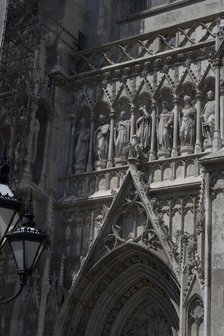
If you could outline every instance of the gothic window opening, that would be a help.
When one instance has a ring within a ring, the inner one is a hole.
[[[187,335],[192,336],[203,336],[203,326],[204,310],[202,301],[198,296],[194,296],[191,300],[188,309],[188,326],[187,324],[188,330]]]
[[[147,9],[148,8],[150,4],[149,5],[148,0],[130,0],[129,3],[129,14],[133,14]]]

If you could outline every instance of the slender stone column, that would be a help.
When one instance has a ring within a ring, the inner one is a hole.
[[[201,92],[199,91],[197,91],[196,96],[196,101],[197,99],[196,106],[197,113],[196,120],[196,139],[195,148],[194,152],[196,153],[200,153],[202,151],[201,136],[201,114],[202,110],[201,101]]]
[[[215,128],[213,142],[213,151],[217,151],[221,149],[221,141],[220,122],[220,72],[221,64],[222,64],[220,59],[218,59],[214,62],[215,74]]]
[[[34,123],[35,122],[36,112],[37,112],[39,107],[37,98],[36,100],[35,98],[30,104],[31,106],[31,112],[30,127],[28,139],[27,153],[26,166],[25,164],[24,175],[24,179],[28,181],[30,180],[31,174],[31,159],[32,153],[33,147],[32,149],[33,141]]]
[[[91,120],[90,131],[90,135],[89,150],[88,159],[87,168],[87,172],[92,171],[93,169],[93,146],[94,130],[94,115],[92,110],[90,120]]]
[[[206,172],[205,175],[205,262],[204,271],[205,277],[204,282],[205,280],[204,287],[204,336],[211,336],[211,241],[212,221],[211,202],[209,193],[210,187],[210,176],[209,172]]]
[[[221,139],[223,146],[224,144],[224,81],[221,80],[220,87],[221,85],[220,92],[220,123]]]
[[[44,327],[46,315],[47,301],[48,295],[50,291],[51,287],[51,286],[49,283],[49,273],[51,258],[51,252],[46,252],[48,253],[46,262],[44,272],[42,279],[41,294],[39,310],[38,319],[37,332],[37,336],[44,336]]]
[[[184,234],[182,234],[181,241],[181,246],[182,244],[181,251],[181,258],[182,256],[181,267],[180,286],[181,286],[180,291],[180,327],[179,336],[184,336],[185,334],[184,329],[185,331],[185,316],[184,297],[184,290],[186,286],[186,279],[185,281],[186,275],[186,261],[187,253],[188,237]]]
[[[113,167],[113,158],[114,140],[114,136],[115,118],[115,113],[113,109],[111,109],[110,118],[110,129],[109,146],[108,157],[107,168],[109,168]]]
[[[155,150],[156,144],[156,123],[157,107],[158,107],[156,102],[157,101],[153,100],[152,105],[152,109],[151,118],[152,122],[151,127],[151,144],[150,148],[149,161],[155,160],[156,158],[156,148]]]
[[[50,138],[50,128],[51,120],[47,120],[46,134],[45,136],[44,149],[43,160],[43,164],[41,172],[40,181],[40,186],[44,188],[45,184],[47,165],[48,154]]]
[[[173,146],[171,156],[173,157],[177,157],[178,155],[178,135],[179,127],[178,123],[179,117],[179,110],[180,100],[179,96],[175,95],[174,98],[174,119],[173,136]]]
[[[131,125],[130,136],[130,140],[134,134],[135,134],[136,130],[135,113],[135,105],[131,104]]]
[[[72,115],[70,118],[71,122],[70,131],[70,144],[69,148],[70,148],[69,152],[68,165],[67,175],[71,175],[73,171],[72,165],[73,165],[74,147],[75,134],[76,118]]]

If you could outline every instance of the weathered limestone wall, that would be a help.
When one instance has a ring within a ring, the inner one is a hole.
[[[135,20],[120,23],[120,38],[125,38],[134,35],[146,33],[154,31],[178,24],[199,18],[211,15],[220,12],[224,10],[224,5],[223,1],[219,0],[212,1],[210,0],[194,1],[184,6],[171,7],[171,5],[167,5],[163,12],[157,11],[159,12],[143,17],[137,16]]]
[[[122,1],[108,1],[98,0],[96,1],[88,1],[88,11],[86,11],[84,20],[86,24],[85,26],[81,25],[84,35],[86,35],[85,43],[85,47],[88,48],[108,42],[154,31],[178,24],[218,13],[224,10],[224,5],[223,0],[179,1],[166,5],[155,6],[150,10],[139,13],[128,16],[122,16]],[[74,23],[74,19],[69,25],[70,19],[67,20],[66,26],[70,28],[76,26]],[[81,9],[78,4],[76,11]],[[91,12],[91,16],[87,14]],[[72,16],[74,17],[74,12]]]
[[[222,336],[224,333],[224,322],[223,318],[224,304],[224,244],[224,211],[223,207],[224,201],[224,196],[223,191],[224,181],[223,177],[218,178],[213,187],[214,191],[212,197],[212,240],[211,263],[212,270],[211,275],[211,322],[212,320],[211,329],[211,335],[216,336]]]

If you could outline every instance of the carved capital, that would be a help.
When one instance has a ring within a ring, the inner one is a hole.
[[[175,105],[179,105],[180,103],[180,97],[178,95],[174,95],[174,97],[173,101]]]
[[[134,114],[136,107],[132,102],[131,105],[131,114]]]
[[[110,110],[110,114],[109,115],[111,119],[114,119],[115,117],[115,111],[112,107]]]
[[[214,59],[212,63],[214,68],[216,69],[221,67],[222,63],[222,60],[219,58],[215,58],[217,59]]]
[[[220,82],[220,95],[222,95],[223,97],[224,93],[224,81],[223,78]]]
[[[158,103],[157,100],[153,99],[152,101],[152,105],[151,105],[153,110],[154,110],[158,107]]]
[[[201,91],[197,91],[195,96],[196,100],[199,100],[200,101],[202,97],[202,95]]]

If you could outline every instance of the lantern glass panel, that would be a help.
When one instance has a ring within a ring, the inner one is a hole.
[[[34,262],[38,253],[38,252],[41,242],[39,241],[36,242],[34,241],[25,240],[24,244],[25,246],[25,269],[28,270],[32,270]]]
[[[13,209],[6,208],[0,207],[0,240],[2,239],[7,230],[8,225],[9,225],[15,213],[15,210]]]
[[[14,256],[17,266],[18,270],[24,270],[24,247],[23,240],[15,240],[10,242],[11,244],[11,246]]]
[[[33,267],[34,269],[36,265],[43,250],[46,245],[45,242],[42,242],[42,243],[39,249],[34,263]]]

